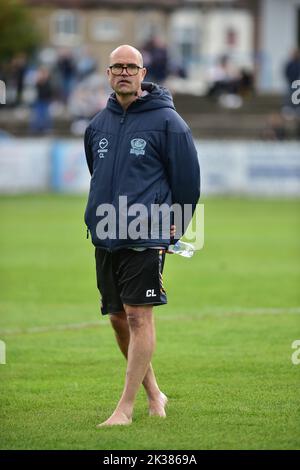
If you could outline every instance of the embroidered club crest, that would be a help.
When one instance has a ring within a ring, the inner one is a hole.
[[[140,155],[144,155],[145,153],[146,142],[145,140],[140,138],[136,138],[131,140],[131,148],[130,152],[131,154]]]

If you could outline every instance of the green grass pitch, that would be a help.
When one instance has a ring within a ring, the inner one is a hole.
[[[116,405],[123,387],[125,362],[118,349],[108,319],[100,318],[98,295],[95,282],[93,249],[86,235],[83,219],[86,198],[81,196],[31,195],[0,197],[1,230],[0,235],[0,339],[6,343],[6,364],[0,365],[1,408],[0,449],[295,449],[300,447],[300,366],[292,363],[292,342],[300,337],[300,200],[277,200],[214,198],[205,201],[205,247],[190,260],[168,254],[163,275],[169,301],[168,305],[156,308],[157,345],[153,361],[159,384],[169,398],[167,420],[148,416],[145,392],[141,390],[137,398],[133,424],[129,427],[116,427],[97,430],[94,426],[108,417]]]

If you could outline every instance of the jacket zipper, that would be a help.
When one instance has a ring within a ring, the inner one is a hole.
[[[119,122],[120,122],[120,130],[117,141],[116,148],[117,150],[112,173],[113,177],[111,197],[111,202],[112,202],[115,196],[115,188],[116,190],[115,183],[115,174],[117,173],[119,156],[120,151],[119,150],[119,144],[122,136],[121,133],[122,126],[124,123],[127,113],[126,109],[122,115]],[[112,242],[113,241],[109,240],[110,247],[109,251],[111,251],[112,246]]]
[[[115,190],[115,180],[114,176],[115,174],[115,170],[116,170],[119,157],[119,152],[120,154],[119,147],[119,143],[121,139],[121,128],[119,133],[116,145],[117,152],[116,150],[116,156],[114,160],[114,164],[112,173],[113,177],[112,188],[112,199],[111,197],[112,201],[114,196]],[[119,122],[120,122],[121,126],[124,123],[126,115],[126,111],[124,111]]]
[[[123,124],[125,120],[126,115],[126,111],[124,111],[122,116],[120,120],[120,123]]]

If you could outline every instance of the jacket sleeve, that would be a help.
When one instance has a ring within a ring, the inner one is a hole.
[[[90,143],[91,133],[91,129],[88,127],[85,132],[84,139],[84,143],[85,153],[86,159],[90,174],[91,174],[92,177],[93,171],[93,157],[91,148]]]
[[[180,205],[182,210],[182,233],[176,233],[175,242],[184,234],[192,217],[184,217],[184,205],[189,204],[192,208],[191,214],[195,212],[196,205],[200,196],[200,167],[196,150],[190,130],[187,126],[178,132],[170,131],[167,132],[167,159],[166,164],[167,174],[172,195],[172,204],[176,203]]]

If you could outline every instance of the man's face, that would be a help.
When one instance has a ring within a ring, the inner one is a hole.
[[[146,70],[144,67],[138,69],[137,75],[130,75],[128,69],[123,68],[121,75],[114,75],[112,69],[110,68],[107,69],[107,73],[110,85],[113,90],[119,95],[134,95],[139,92],[141,88],[141,84],[146,74]],[[122,50],[118,51],[111,56],[110,61],[110,66],[115,65],[120,65],[118,66],[126,65],[135,66],[141,67],[142,66],[140,57],[133,51],[125,48]]]

